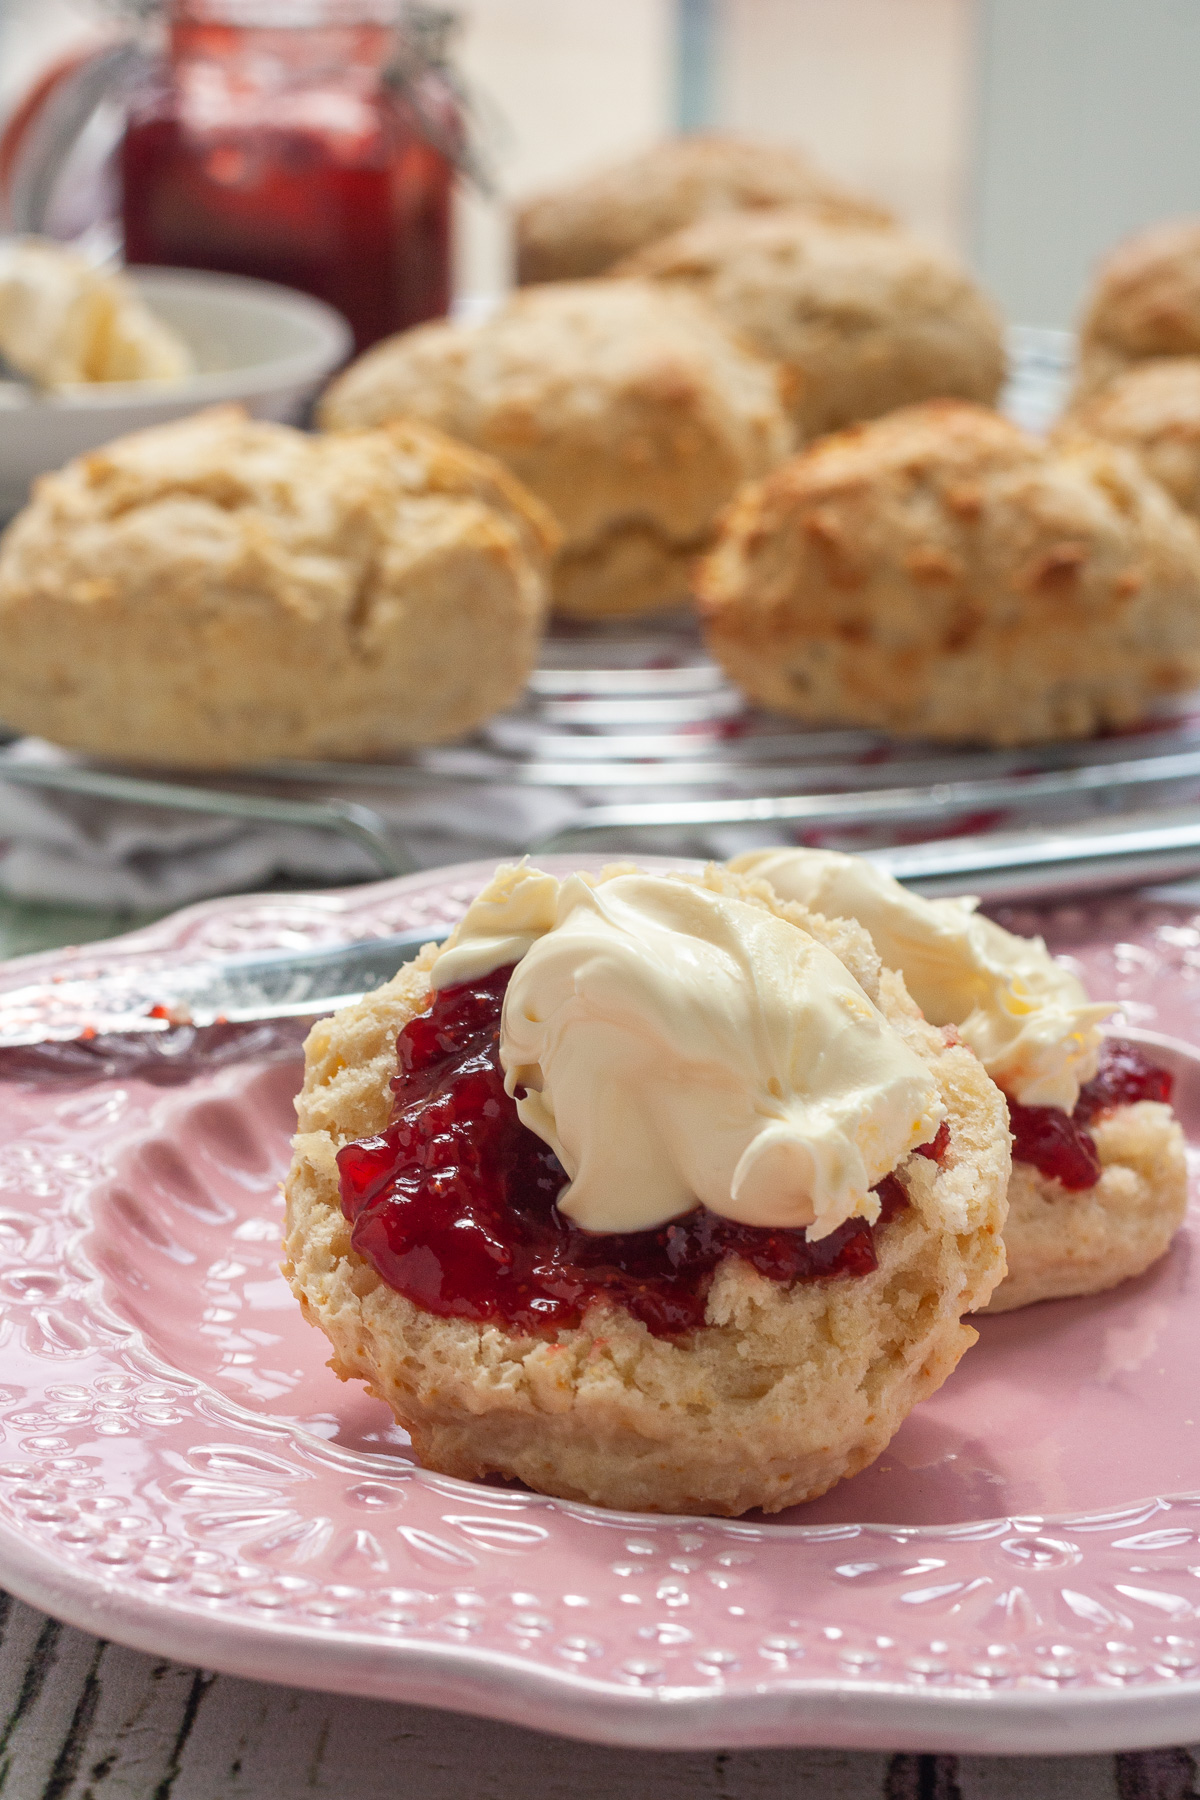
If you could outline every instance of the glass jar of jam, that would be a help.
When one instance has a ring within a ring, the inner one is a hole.
[[[125,254],[128,263],[191,267],[255,276],[303,290],[332,304],[350,321],[359,351],[387,334],[447,312],[450,298],[451,193],[463,129],[455,88],[444,63],[444,41],[451,16],[417,9],[399,15],[399,0],[173,0],[167,15],[167,51],[131,97],[120,153]]]

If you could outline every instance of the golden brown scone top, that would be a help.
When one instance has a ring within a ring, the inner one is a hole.
[[[785,365],[796,424],[809,437],[929,397],[959,397],[991,403],[1004,377],[1003,325],[993,305],[955,260],[902,231],[827,220],[796,209],[709,217],[620,263],[614,273],[640,276],[686,288],[704,298],[763,354]]]
[[[702,564],[698,583],[710,646],[736,681],[761,703],[812,718],[870,725],[907,735],[1008,744],[1074,736],[1139,717],[1152,697],[1200,679],[1200,532],[1126,451],[1082,436],[1050,447],[986,408],[934,400],[824,439],[741,492],[723,519],[716,547]]]
[[[8,723],[74,747],[131,761],[220,765],[275,756],[368,755],[460,733],[516,696],[535,658],[557,529],[548,513],[503,467],[419,424],[319,438],[223,406],[118,440],[38,481],[32,501],[11,525],[0,547],[0,626],[7,648],[0,671],[0,710]]]
[[[1091,393],[1129,364],[1149,358],[1200,354],[1200,219],[1163,222],[1120,243],[1102,264],[1080,325],[1079,393]]]
[[[298,550],[317,546],[333,555],[360,539],[368,519],[377,532],[388,533],[392,508],[404,498],[471,497],[501,513],[520,530],[532,550],[544,557],[556,550],[559,534],[552,516],[502,465],[412,419],[394,422],[385,432],[350,432],[336,439],[320,439],[285,426],[249,418],[239,406],[212,407],[178,421],[120,438],[40,479],[34,492],[37,504],[64,525],[121,521],[134,509],[150,512],[173,504],[207,506],[226,516],[238,516],[251,530],[269,529]]]
[[[1200,518],[1200,355],[1196,356],[1155,358],[1136,363],[1111,379],[1102,389],[1076,403],[1061,422],[1056,435],[1062,437],[1081,431],[1128,448],[1186,511]]]
[[[318,415],[326,430],[402,416],[421,418],[500,459],[547,504],[564,528],[568,548],[581,549],[603,536],[616,521],[644,520],[670,539],[688,543],[701,534],[740,480],[766,471],[790,449],[791,435],[774,369],[733,337],[701,301],[647,282],[601,281],[544,285],[521,292],[481,325],[430,324],[387,340],[351,365],[328,389]]]
[[[805,204],[821,215],[883,225],[893,222],[886,208],[841,186],[795,149],[716,134],[696,134],[669,139],[640,154],[574,184],[531,199],[517,211],[517,277],[521,285],[601,274],[625,256],[699,219],[715,214]]]

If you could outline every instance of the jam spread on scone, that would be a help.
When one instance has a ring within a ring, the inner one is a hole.
[[[980,913],[971,897],[926,899],[910,891],[870,861],[834,851],[798,848],[745,852],[729,865],[737,874],[767,883],[779,897],[830,917],[852,919],[868,931],[885,968],[898,971],[927,1021],[972,1051],[1006,1100],[1012,1158],[1004,1236],[1008,1273],[986,1303],[988,1312],[1008,1311],[1037,1301],[1100,1293],[1144,1272],[1167,1251],[1187,1208],[1187,1169],[1182,1129],[1171,1109],[1172,1077],[1131,1043],[1104,1038],[1102,1024],[1113,1005],[1092,1001],[1074,969],[1054,957],[1042,939],[1020,937]]]
[[[1170,1072],[1151,1063],[1134,1044],[1109,1039],[1101,1047],[1099,1068],[1095,1077],[1082,1087],[1073,1117],[1078,1122],[1086,1124],[1119,1107],[1146,1101],[1169,1104],[1173,1096],[1174,1078]]]
[[[496,897],[477,901],[431,969],[431,1002],[400,1031],[392,1117],[380,1137],[345,1145],[338,1154],[341,1199],[355,1250],[412,1303],[441,1316],[501,1320],[526,1329],[576,1324],[598,1297],[622,1306],[657,1336],[699,1328],[716,1268],[731,1254],[781,1284],[872,1272],[877,1265],[874,1229],[908,1205],[896,1171],[919,1145],[937,1161],[946,1151],[945,1110],[926,1067],[828,947],[763,908],[689,884],[621,872],[602,883],[515,869]]]
[[[768,890],[716,867],[651,875],[626,865],[558,877],[526,865],[497,869],[442,949],[429,944],[385,986],[316,1025],[309,1037],[287,1200],[283,1269],[308,1319],[329,1337],[333,1370],[389,1407],[423,1467],[460,1479],[517,1479],[537,1492],[627,1511],[734,1516],[805,1502],[873,1461],[917,1403],[940,1386],[978,1335],[964,1317],[986,1304],[1004,1274],[1010,1151],[1003,1097],[971,1050],[922,1018],[899,976],[883,971],[862,927],[775,900]]]
[[[1072,1113],[1052,1106],[1025,1106],[1008,1097],[1014,1161],[1029,1163],[1071,1192],[1092,1188],[1100,1180],[1102,1165],[1088,1124],[1117,1108],[1148,1100],[1169,1105],[1173,1089],[1173,1075],[1150,1062],[1134,1045],[1106,1039],[1101,1047],[1098,1073],[1080,1088],[1078,1100]]]
[[[593,1299],[606,1295],[661,1337],[702,1326],[712,1274],[727,1255],[739,1255],[761,1273],[782,1283],[870,1273],[877,1265],[875,1233],[908,1204],[904,1188],[893,1174],[875,1186],[881,1209],[875,1225],[852,1218],[812,1243],[801,1229],[766,1230],[725,1219],[701,1206],[654,1231],[595,1233],[579,1230],[555,1204],[569,1177],[551,1149],[520,1121],[515,1100],[507,1094],[499,1055],[501,1011],[512,966],[445,989],[399,1033],[394,1116],[380,1137],[345,1145],[337,1155],[343,1212],[352,1224],[352,1245],[391,1287],[428,1312],[476,1320],[497,1319],[525,1330],[576,1324]],[[949,1139],[944,1125],[922,1152],[940,1160]]]

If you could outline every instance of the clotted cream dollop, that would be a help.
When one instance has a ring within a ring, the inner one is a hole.
[[[633,872],[598,881],[576,874],[562,881],[527,867],[502,872],[490,896],[476,901],[431,971],[435,988],[477,978],[515,961],[502,1013],[499,1058],[522,1121],[554,1150],[571,1180],[557,1204],[579,1227],[599,1233],[653,1229],[701,1204],[725,1217],[759,1227],[806,1227],[810,1239],[823,1237],[848,1218],[879,1215],[872,1186],[935,1133],[944,1113],[935,1078],[833,953],[802,929],[754,903],[688,881]]]
[[[931,1024],[954,1025],[996,1082],[1020,1104],[1054,1106],[1072,1112],[1082,1085],[1096,1074],[1101,1037],[1099,1023],[1113,1007],[1091,1003],[1079,979],[1053,959],[1041,938],[1023,939],[976,912],[976,898],[923,899],[862,858],[821,849],[751,851],[730,861],[733,871],[765,880],[782,899],[798,901],[825,916],[856,919],[868,931],[885,966],[900,971],[911,994]]]

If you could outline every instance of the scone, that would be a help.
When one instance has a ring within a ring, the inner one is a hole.
[[[516,216],[517,280],[522,284],[580,278],[606,272],[621,258],[705,216],[802,204],[821,216],[886,226],[892,217],[881,205],[841,187],[797,150],[723,135],[693,134],[664,141],[645,152],[583,180],[527,201]]]
[[[1187,1209],[1187,1170],[1183,1134],[1170,1106],[1171,1076],[1133,1048],[1105,1040],[1097,1080],[1086,1085],[1064,1131],[1054,1119],[1050,1144],[1043,1143],[1044,1117],[1026,1121],[1014,1107],[1013,1170],[1008,1189],[1009,1212],[1005,1235],[1009,1274],[983,1310],[1002,1313],[1042,1299],[1071,1297],[1102,1292],[1144,1272],[1167,1251]]]
[[[1003,325],[993,305],[957,261],[904,232],[822,220],[798,209],[710,217],[618,264],[613,273],[642,276],[689,289],[709,301],[728,323],[760,351],[785,367],[797,431],[806,438],[928,398],[957,397],[992,404],[1005,375]]]
[[[119,440],[43,479],[0,543],[0,715],[7,725],[75,749],[128,762],[220,767],[275,758],[370,757],[459,735],[517,697],[535,660],[546,607],[548,561],[558,537],[548,514],[500,465],[417,424],[320,439],[222,407]]]
[[[752,700],[811,722],[857,724],[908,737],[1005,745],[1074,738],[1139,721],[1157,698],[1200,681],[1200,531],[1126,451],[1090,439],[1051,448],[990,411],[959,402],[929,402],[823,439],[741,493],[724,515],[715,547],[700,567],[697,583],[709,649]]]
[[[1010,1154],[1002,1098],[975,1058],[921,1021],[898,976],[882,973],[862,931],[779,902],[768,888],[711,869],[704,877],[643,875],[627,867],[558,881],[526,866],[499,871],[440,956],[431,945],[388,985],[312,1030],[287,1193],[285,1272],[307,1316],[333,1343],[332,1369],[389,1403],[424,1465],[461,1478],[514,1477],[543,1492],[610,1507],[735,1515],[757,1506],[773,1511],[816,1495],[877,1456],[913,1405],[938,1387],[976,1336],[961,1314],[982,1305],[1005,1270],[1001,1242]]]
[[[1091,1004],[1077,977],[1052,959],[1040,939],[1023,940],[976,912],[974,899],[923,900],[861,858],[821,850],[782,849],[746,853],[730,865],[736,872],[768,882],[780,897],[863,925],[886,967],[898,970],[929,1023],[968,1044],[1007,1096],[1014,1140],[1005,1241],[1009,1271],[985,1310],[1003,1312],[1035,1301],[1100,1292],[1144,1271],[1166,1252],[1187,1211],[1187,1174],[1183,1134],[1169,1104],[1173,1078],[1133,1044],[1100,1037],[1099,1024],[1111,1007]]]
[[[767,471],[785,455],[793,442],[775,370],[736,340],[700,301],[641,282],[582,282],[542,286],[515,296],[494,318],[480,325],[431,324],[389,339],[360,358],[330,386],[319,411],[325,430],[365,425],[400,416],[422,419],[500,459],[552,510],[566,535],[553,575],[553,604],[558,611],[580,617],[639,613],[687,598],[691,560],[709,539],[714,516],[742,480]]]
[[[1200,354],[1200,219],[1163,222],[1120,243],[1102,264],[1080,324],[1080,345],[1076,387],[1079,397],[1093,392],[1130,365],[1151,358]]]
[[[1148,474],[1160,483],[1186,512],[1200,518],[1200,355],[1149,359],[1133,364],[1088,397],[1077,401],[1065,415],[1054,435],[1062,439],[1081,432],[1124,447],[1136,455]]]

